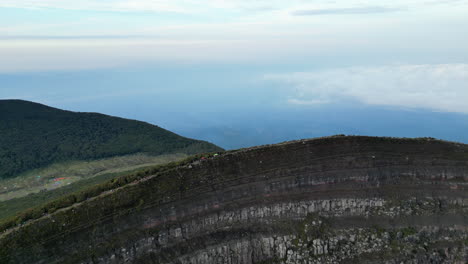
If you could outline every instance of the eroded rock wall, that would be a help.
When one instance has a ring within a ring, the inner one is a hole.
[[[140,181],[31,223],[2,237],[3,242],[10,241],[13,249],[4,254],[5,263],[231,263],[465,263],[468,259],[468,149],[466,145],[430,140],[406,140],[360,137],[339,137],[293,142],[226,153],[206,160],[200,160]]]

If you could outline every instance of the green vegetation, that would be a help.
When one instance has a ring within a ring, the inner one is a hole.
[[[112,173],[104,174],[94,177],[75,182],[69,185],[63,186],[63,187],[48,191],[41,191],[37,193],[33,193],[21,198],[17,198],[1,202],[0,205],[0,219],[7,219],[14,216],[19,213],[26,210],[46,204],[68,194],[81,191],[96,184],[100,184],[104,182],[120,176],[133,173],[140,170],[132,170],[134,171],[129,171],[117,173]]]
[[[218,151],[222,149],[210,143],[186,138],[156,126],[143,122],[114,117],[96,113],[79,113],[61,110],[30,102],[18,100],[0,100],[0,179],[11,178],[32,169],[43,167],[54,163],[81,160],[85,161],[139,153],[154,155],[181,153],[190,155],[198,153]]]
[[[409,226],[411,227],[406,227],[401,229],[402,235],[404,237],[410,236],[416,234],[417,232],[417,230],[413,227]]]
[[[84,168],[95,169],[97,165],[111,165],[118,161],[126,161],[125,166],[118,169],[111,169],[111,167],[94,175],[87,174],[78,180],[65,183],[66,181],[60,186],[51,190],[47,190],[43,189],[34,193],[30,190],[34,190],[37,188],[32,188],[21,191],[21,193],[30,191],[30,194],[20,198],[9,199],[0,203],[0,221],[14,216],[19,213],[28,209],[44,205],[52,201],[68,194],[81,191],[94,185],[99,184],[117,177],[134,173],[152,168],[158,164],[163,164],[182,159],[187,156],[180,154],[178,155],[166,155],[155,157],[149,157],[138,155],[138,157],[131,156],[119,157],[117,161],[116,158],[108,159],[101,161],[95,161],[83,164],[83,162],[77,163],[72,166],[63,166],[53,165],[52,168],[48,168],[34,171],[41,171],[45,176],[41,178],[53,177],[63,169],[67,170],[71,173],[78,173],[82,172]],[[5,180],[4,182],[18,181],[37,180],[33,177],[23,177]],[[152,162],[151,165],[147,163],[136,166],[128,166],[136,160],[140,161]],[[2,195],[18,195],[17,191],[12,194],[7,193]],[[69,178],[78,177],[76,174],[72,174],[75,176]],[[45,182],[54,182],[51,179]],[[46,185],[40,185],[44,187]],[[88,167],[83,166],[88,165]]]
[[[57,189],[53,191],[29,195],[25,197],[4,202],[0,207],[1,211],[0,220],[0,231],[5,230],[33,219],[37,219],[44,215],[55,212],[58,210],[100,195],[104,192],[128,185],[129,183],[134,182],[148,176],[170,171],[182,165],[188,164],[196,160],[199,160],[201,156],[208,157],[213,154],[199,154],[180,161],[136,170],[130,172],[124,173],[106,174],[80,181],[65,187]],[[130,204],[131,208],[137,206],[140,201],[138,200],[134,201],[132,192],[128,192],[125,196],[128,200],[122,198],[119,202],[113,203],[117,208],[121,202],[126,207]],[[160,188],[172,189],[178,186],[179,182],[175,180],[168,184],[172,186],[161,185]]]
[[[24,173],[17,177],[0,180],[0,201],[4,201],[10,199],[22,197],[32,193],[60,188],[74,182],[104,174],[112,174],[134,170],[139,168],[162,164],[186,158],[187,154],[171,154],[155,156],[151,156],[144,154],[135,154],[89,161],[72,161],[60,163],[55,163],[46,167],[32,170]],[[54,180],[64,178],[64,179],[57,181]]]

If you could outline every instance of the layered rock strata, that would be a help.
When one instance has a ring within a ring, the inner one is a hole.
[[[204,160],[199,160],[143,179],[42,218],[5,233],[0,239],[2,247],[0,263],[208,263],[239,264],[262,263],[468,263],[468,145],[427,139],[404,139],[361,137],[331,137],[327,138],[297,141],[229,152]]]

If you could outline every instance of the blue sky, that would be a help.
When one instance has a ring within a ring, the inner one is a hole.
[[[156,124],[187,136],[209,140],[229,148],[277,142],[302,137],[324,136],[332,133],[407,136],[430,136],[468,142],[466,134],[468,105],[468,0],[404,0],[386,1],[358,0],[337,1],[319,0],[315,1],[295,0],[288,1],[206,0],[87,0],[79,1],[57,0],[0,0],[0,98],[19,98],[77,111],[92,111],[142,120]]]

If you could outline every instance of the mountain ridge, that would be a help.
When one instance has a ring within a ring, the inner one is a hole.
[[[76,112],[64,110],[33,102],[14,99],[16,100],[0,100],[0,161],[0,178],[7,178],[16,176],[25,171],[49,165],[55,162],[61,162],[73,160],[90,160],[139,153],[145,153],[153,155],[180,153],[189,154],[218,151],[222,149],[208,142],[186,138],[155,125],[140,121],[111,116],[99,113],[87,112]]]

